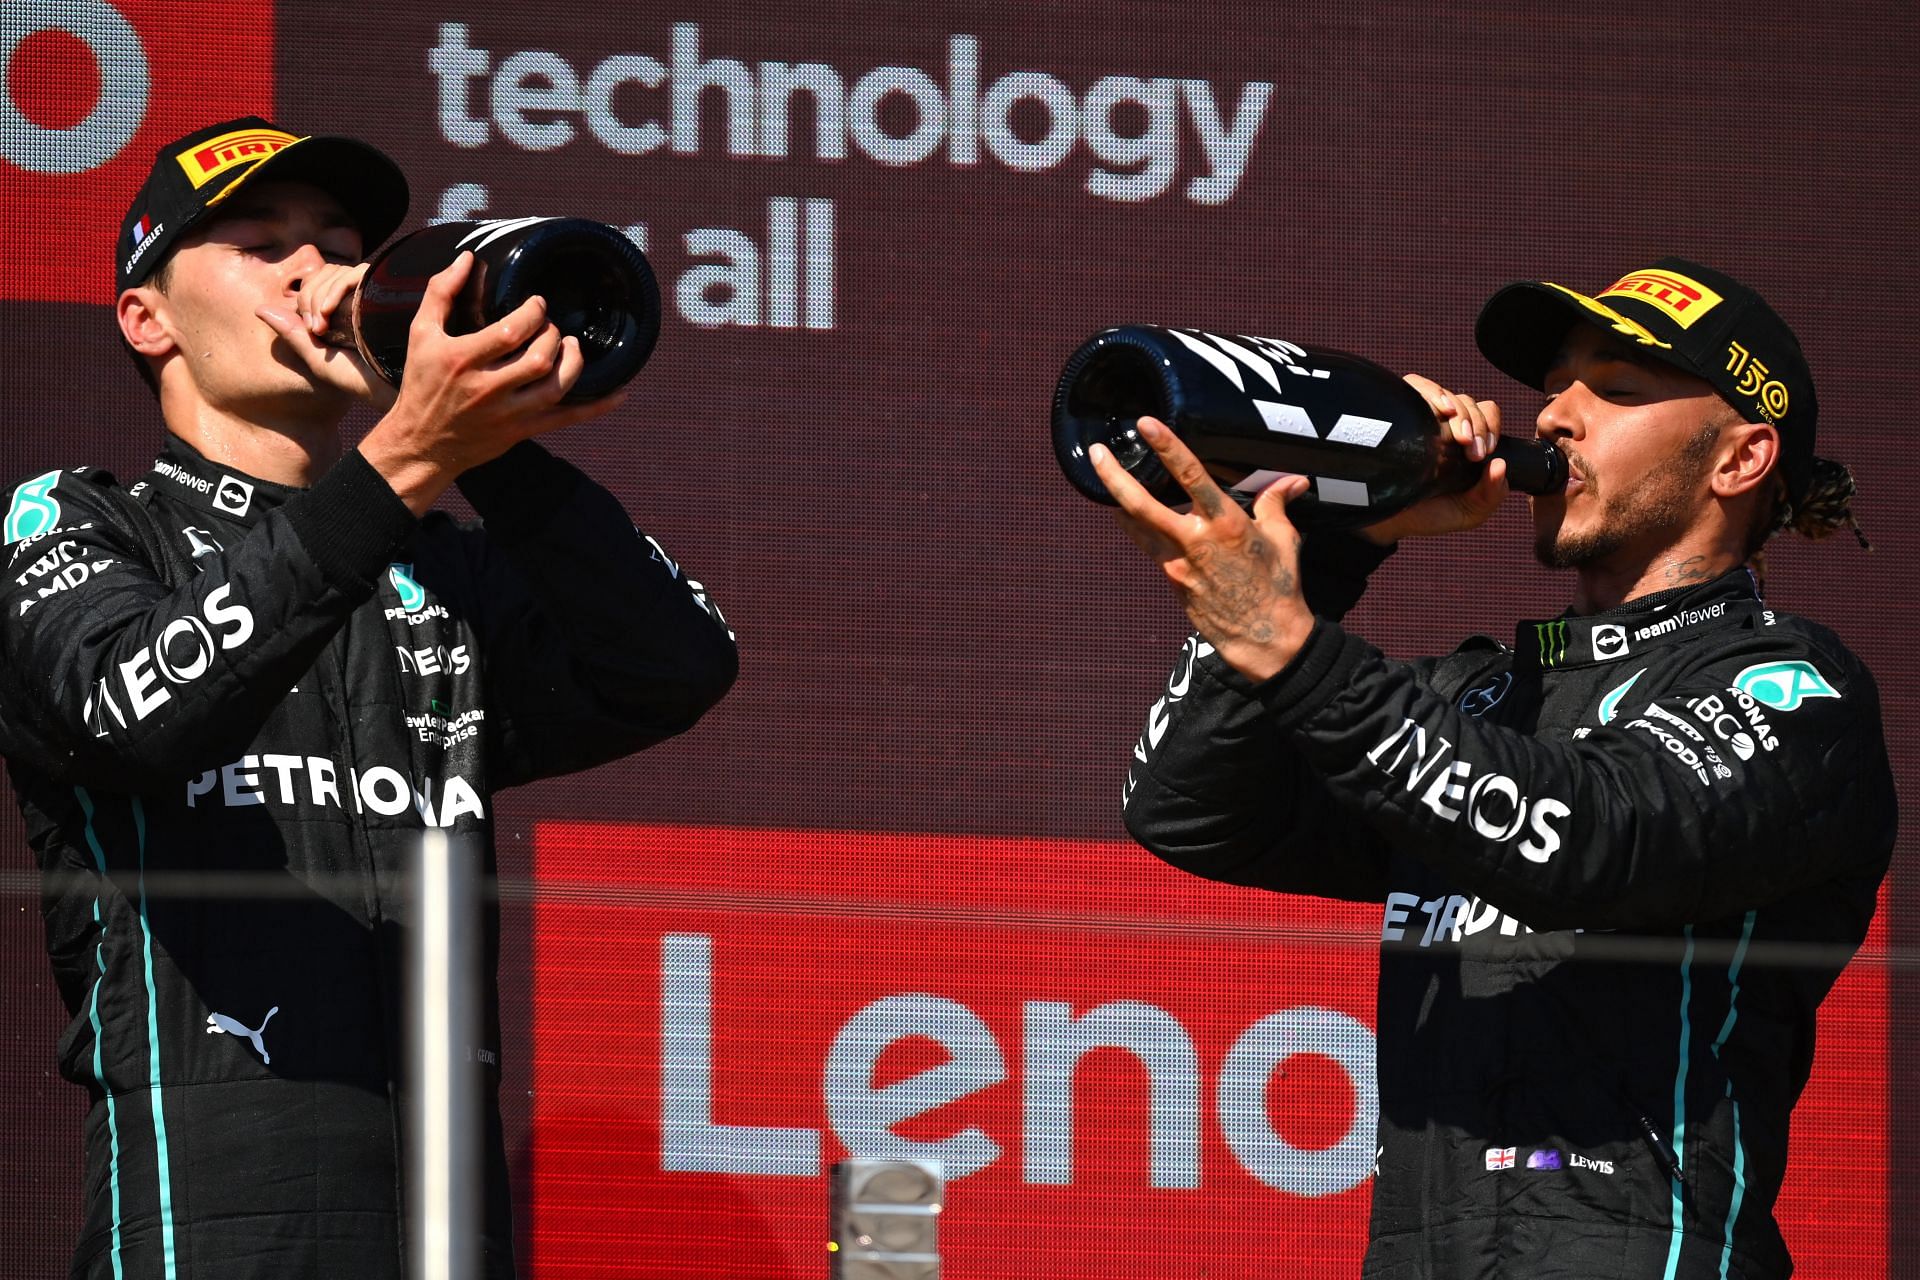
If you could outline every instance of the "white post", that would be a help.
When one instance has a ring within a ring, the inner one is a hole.
[[[829,1216],[829,1280],[940,1280],[937,1223],[944,1201],[944,1174],[940,1162],[853,1156],[834,1165],[831,1170]]]
[[[413,1113],[411,1165],[414,1274],[425,1280],[464,1280],[478,1273],[480,1125],[474,1048],[478,1043],[477,867],[471,849],[457,851],[443,831],[427,831],[422,840],[409,1018],[413,1030],[408,1088]]]

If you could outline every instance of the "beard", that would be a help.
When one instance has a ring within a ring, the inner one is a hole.
[[[1700,427],[1668,465],[1642,476],[1637,482],[1614,494],[1601,486],[1576,450],[1566,449],[1570,465],[1582,479],[1589,496],[1600,499],[1602,516],[1598,524],[1584,533],[1564,533],[1560,527],[1541,529],[1536,534],[1534,552],[1538,562],[1550,569],[1580,569],[1599,563],[1651,534],[1678,532],[1699,512],[1696,486],[1710,460],[1721,427],[1718,421]]]

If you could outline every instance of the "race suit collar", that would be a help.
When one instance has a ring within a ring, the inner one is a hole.
[[[1751,574],[1741,566],[1709,582],[1640,597],[1594,615],[1580,616],[1568,613],[1549,621],[1522,621],[1516,625],[1515,668],[1555,669],[1604,665],[1694,634],[1700,629],[1742,624],[1764,611]]]
[[[274,508],[300,490],[262,480],[230,468],[216,465],[178,436],[168,432],[159,457],[146,481],[153,489],[183,503],[228,520],[250,525],[256,517]]]

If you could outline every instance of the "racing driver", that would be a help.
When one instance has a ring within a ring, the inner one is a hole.
[[[1567,456],[1573,478],[1563,494],[1531,500],[1538,558],[1575,574],[1573,606],[1558,619],[1520,625],[1512,646],[1476,637],[1441,659],[1393,662],[1337,622],[1397,538],[1475,528],[1507,493],[1500,461],[1466,495],[1430,499],[1359,535],[1298,536],[1285,511],[1306,478],[1281,479],[1243,513],[1163,425],[1145,419],[1140,430],[1194,499],[1187,515],[1159,505],[1103,452],[1096,462],[1135,540],[1164,567],[1196,628],[1134,754],[1125,815],[1133,836],[1170,864],[1225,882],[1383,905],[1378,1001],[1378,1154],[1364,1275],[1380,1280],[1635,1277],[1782,1280],[1792,1265],[1772,1212],[1787,1164],[1789,1118],[1814,1059],[1815,1010],[1866,933],[1894,839],[1897,812],[1873,679],[1830,631],[1767,604],[1747,566],[1770,533],[1789,526],[1814,536],[1849,522],[1850,475],[1813,454],[1816,395],[1798,340],[1756,292],[1709,268],[1667,257],[1591,296],[1541,281],[1506,286],[1482,310],[1475,337],[1495,367],[1548,395],[1535,429]],[[1471,457],[1486,458],[1499,427],[1498,408],[1411,377]]]
[[[129,487],[89,465],[44,472],[11,489],[0,600],[0,742],[44,876],[47,948],[72,1021],[58,1048],[61,1071],[87,1089],[85,1217],[72,1274],[102,1280],[380,1280],[406,1271],[403,944],[410,872],[429,826],[491,865],[490,806],[498,789],[612,760],[691,727],[734,680],[733,635],[703,594],[595,483],[532,438],[609,412],[619,398],[562,404],[583,363],[534,299],[482,331],[450,337],[444,321],[472,261],[465,255],[429,282],[397,397],[350,352],[321,341],[369,254],[406,216],[407,183],[386,155],[351,139],[296,136],[252,117],[210,126],[162,148],[116,239],[118,329],[156,391],[165,434],[154,469]],[[484,1043],[454,1047],[486,1098],[484,1275],[515,1274],[496,1094],[499,1052],[492,980],[498,913],[488,913]],[[338,424],[357,401],[384,412],[356,448],[344,448]],[[483,520],[463,527],[431,508],[456,483]]]

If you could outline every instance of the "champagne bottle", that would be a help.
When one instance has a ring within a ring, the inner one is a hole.
[[[429,226],[392,242],[373,261],[351,300],[347,321],[352,344],[379,375],[392,384],[401,384],[411,324],[430,277],[449,265],[464,250],[475,254],[471,272],[447,319],[449,334],[469,334],[505,316],[534,295],[546,300],[548,318],[562,333],[578,338],[586,366],[563,400],[578,403],[599,398],[631,380],[650,356],[660,331],[658,284],[644,255],[624,234],[610,226],[582,218],[526,218],[500,221],[458,221]]]
[[[1089,445],[1103,442],[1127,471],[1161,502],[1183,505],[1191,500],[1135,430],[1139,416],[1163,420],[1243,505],[1281,473],[1305,474],[1313,482],[1307,493],[1288,504],[1288,516],[1302,527],[1356,527],[1372,524],[1431,494],[1464,490],[1477,481],[1484,467],[1468,460],[1421,394],[1391,372],[1367,360],[1342,352],[1265,338],[1226,337],[1194,330],[1127,325],[1098,334],[1072,353],[1060,377],[1053,403],[1053,444],[1061,468],[1082,495],[1112,506],[1113,500],[1086,456]],[[1502,437],[1493,454],[1506,460],[1512,488],[1534,494],[1556,493],[1567,483],[1566,457],[1546,441]]]

